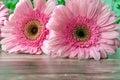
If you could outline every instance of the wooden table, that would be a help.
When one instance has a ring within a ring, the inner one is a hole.
[[[12,54],[4,54],[4,53],[0,55],[0,80],[120,80],[120,59],[104,59],[99,61],[91,60],[87,60],[69,59],[58,59],[43,55],[35,55],[17,54],[18,55]]]

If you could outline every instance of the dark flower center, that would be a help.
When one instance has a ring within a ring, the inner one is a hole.
[[[31,35],[36,35],[38,33],[38,29],[37,25],[32,25],[30,31]]]
[[[38,20],[33,20],[31,21],[30,21],[26,24],[24,29],[24,33],[27,39],[28,38],[30,40],[35,40],[40,36],[41,32],[42,26]]]
[[[90,31],[85,27],[79,27],[75,29],[74,33],[74,37],[79,41],[87,41],[85,40],[89,39],[90,35]]]
[[[84,29],[78,29],[76,32],[76,36],[80,38],[84,38],[86,35],[86,31],[85,33]]]

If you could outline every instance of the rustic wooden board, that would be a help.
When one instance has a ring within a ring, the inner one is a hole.
[[[17,54],[4,54],[4,53],[0,55],[0,80],[120,80],[120,59],[104,59],[99,61],[91,60],[87,60],[69,59],[58,59],[43,55],[35,55]]]

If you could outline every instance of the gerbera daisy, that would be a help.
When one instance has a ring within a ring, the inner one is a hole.
[[[58,5],[53,12],[52,16],[47,25],[47,27],[50,31],[50,33],[49,40],[44,40],[46,41],[42,44],[44,45],[42,48],[45,53],[55,57],[76,58],[82,59],[95,58],[93,59],[98,60],[101,58],[106,58],[108,54],[114,54],[120,43],[117,38],[118,38],[119,34],[118,27],[120,27],[116,24],[115,23],[117,19],[116,18],[114,13],[110,12],[110,10],[109,6],[105,5],[105,3],[100,1],[101,0],[67,0],[66,4],[65,6],[61,5]]]
[[[2,45],[2,49],[5,51],[8,51],[9,53],[14,52],[21,52],[35,54],[39,54],[43,51],[41,51],[41,47],[43,43],[43,42],[46,38],[48,33],[48,30],[46,28],[46,24],[48,21],[50,17],[52,12],[54,9],[56,5],[56,1],[54,0],[48,0],[48,2],[45,1],[47,0],[33,0],[34,2],[33,6],[32,3],[30,0],[19,0],[19,1],[16,6],[16,8],[13,14],[10,15],[9,20],[5,23],[5,27],[2,28],[2,36],[5,38],[1,41]]]
[[[4,21],[8,19],[8,16],[10,12],[11,11],[7,8],[5,6],[1,1],[0,4],[0,30],[2,26],[3,28],[4,24]],[[0,38],[1,40],[1,36],[0,34]],[[0,32],[1,34],[1,29]]]

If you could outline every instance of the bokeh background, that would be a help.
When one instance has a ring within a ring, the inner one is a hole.
[[[118,21],[115,23],[120,24],[120,0],[102,0],[100,1],[104,1],[106,4],[110,6],[111,10],[111,11],[115,13],[117,18],[118,18]],[[14,13],[14,10],[16,5],[19,0],[0,0],[0,1],[4,1],[3,2],[6,6],[8,8],[11,10],[11,13]],[[118,49],[115,55],[111,55],[107,58],[111,59],[115,59],[120,58],[120,49]],[[65,0],[57,0],[59,5],[62,4],[64,5],[65,4]],[[119,39],[120,41],[120,38],[118,38]],[[30,0],[32,1],[34,0]],[[48,0],[46,0],[46,1],[47,1]]]

